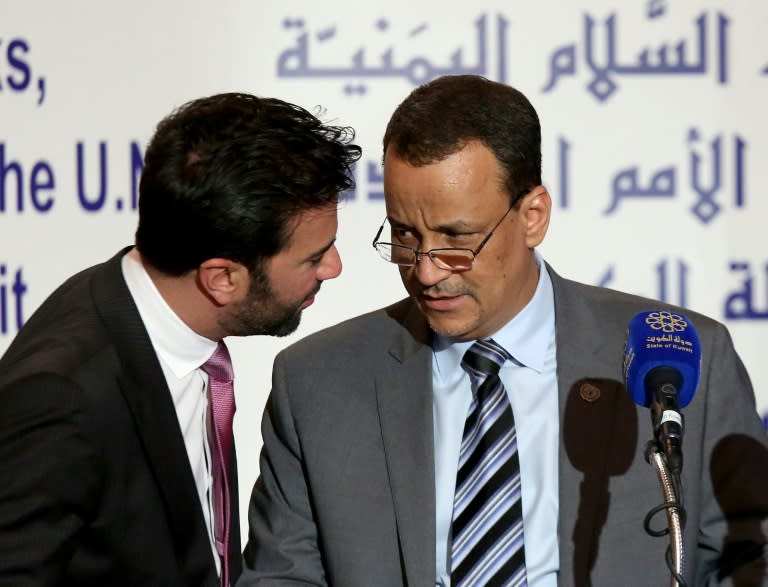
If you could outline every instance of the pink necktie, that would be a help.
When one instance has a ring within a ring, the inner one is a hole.
[[[214,502],[214,537],[216,549],[221,557],[221,587],[229,587],[230,502],[228,475],[233,447],[233,439],[232,424],[235,411],[235,403],[233,387],[233,369],[227,346],[221,340],[213,354],[202,368],[209,376],[210,406],[212,427],[210,443],[211,447]]]

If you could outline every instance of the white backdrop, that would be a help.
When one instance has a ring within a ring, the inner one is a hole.
[[[358,190],[341,208],[338,246],[345,267],[341,277],[326,284],[295,334],[284,339],[260,338],[229,340],[235,362],[238,409],[235,425],[240,467],[242,512],[258,470],[261,413],[269,389],[272,358],[281,347],[311,332],[398,299],[404,294],[395,270],[379,260],[369,243],[384,214],[380,182],[381,136],[392,109],[420,82],[443,73],[472,72],[513,85],[530,97],[542,120],[545,181],[555,201],[550,233],[540,251],[561,275],[682,304],[726,322],[752,378],[761,413],[768,416],[768,367],[758,344],[768,336],[768,248],[764,225],[768,217],[768,120],[765,115],[768,83],[768,4],[749,0],[646,1],[578,0],[440,2],[332,0],[282,3],[251,0],[179,0],[115,2],[92,0],[0,0],[0,352],[4,351],[21,324],[59,283],[76,271],[106,259],[132,240],[135,227],[135,186],[142,151],[158,120],[187,100],[222,91],[245,91],[324,109],[324,121],[353,125],[365,154],[357,169]]]

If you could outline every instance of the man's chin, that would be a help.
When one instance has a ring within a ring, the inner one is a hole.
[[[285,337],[295,332],[298,328],[300,324],[302,311],[300,310],[294,314],[294,315],[278,324],[275,325],[270,331],[265,333],[266,334],[277,337]]]
[[[260,316],[254,313],[248,316],[241,315],[236,317],[231,316],[226,319],[219,322],[219,325],[227,336],[267,336],[284,337],[295,332],[300,324],[302,312],[300,308],[295,308],[289,313],[287,312],[278,317],[274,317],[270,320],[266,320],[264,316]]]
[[[475,339],[473,335],[476,326],[465,318],[463,319],[459,316],[453,315],[443,312],[434,312],[421,310],[431,329],[438,334],[446,338],[456,342],[471,340]]]

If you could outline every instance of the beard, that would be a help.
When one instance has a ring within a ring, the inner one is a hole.
[[[271,335],[269,336],[283,337],[293,333],[298,327],[301,320],[302,306],[306,298],[295,301],[282,301],[277,298],[269,281],[260,269],[251,270],[251,283],[247,298],[233,304],[230,312],[219,320],[219,324],[223,330],[232,336]]]

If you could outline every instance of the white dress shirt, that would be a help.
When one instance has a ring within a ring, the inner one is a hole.
[[[217,342],[197,334],[182,321],[165,301],[143,266],[134,248],[122,258],[122,271],[131,295],[137,307],[161,366],[172,397],[201,505],[218,574],[222,563],[215,547],[212,523],[213,516],[212,501],[212,478],[210,468],[210,451],[208,439],[208,411],[207,374],[200,368],[216,350]]]

